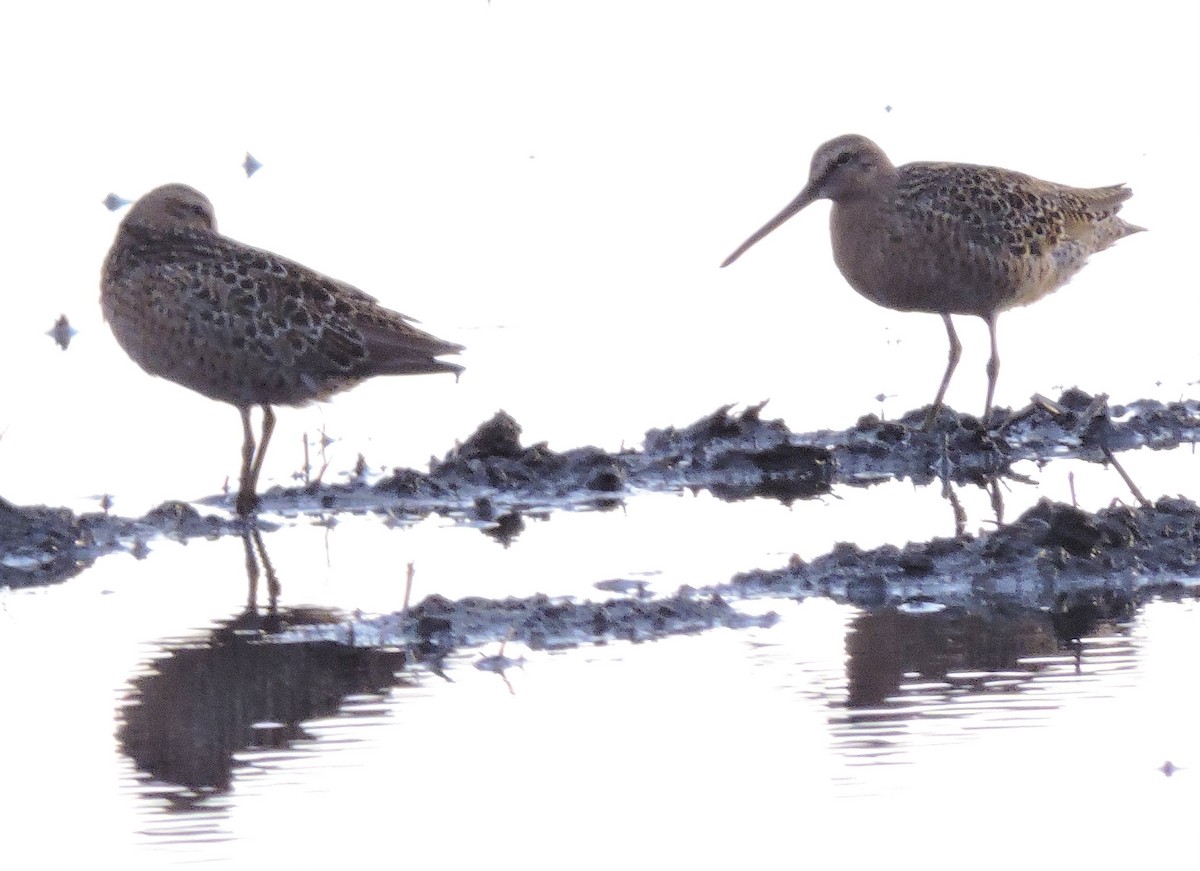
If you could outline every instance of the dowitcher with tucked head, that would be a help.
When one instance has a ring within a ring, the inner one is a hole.
[[[102,310],[120,345],[141,368],[216,400],[234,405],[241,414],[244,437],[237,510],[244,517],[255,510],[257,481],[275,422],[273,405],[299,406],[328,397],[373,376],[460,372],[462,367],[435,358],[461,351],[463,347],[418,330],[408,317],[384,308],[362,291],[270,252],[246,246],[217,232],[212,204],[203,194],[185,185],[171,184],[153,190],[137,201],[122,222],[103,268],[101,291]],[[262,407],[262,431],[256,445],[249,412],[255,405]]]
[[[950,339],[949,363],[926,419],[926,428],[934,421],[962,351],[950,315],[976,315],[987,323],[991,341],[984,420],[991,408],[1000,363],[996,344],[996,322],[1001,311],[1035,302],[1063,285],[1084,266],[1088,256],[1143,228],[1127,223],[1116,214],[1132,192],[1121,184],[1087,190],[1044,181],[1006,169],[954,163],[911,163],[896,168],[874,142],[860,135],[844,135],[823,144],[813,156],[808,183],[793,201],[747,240],[721,266],[727,266],[795,214],[819,198],[832,200],[831,231],[834,260],[853,289],[877,304],[899,310],[941,314]]]

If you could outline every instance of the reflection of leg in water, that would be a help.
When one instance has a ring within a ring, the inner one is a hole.
[[[949,501],[952,508],[954,524],[954,537],[961,537],[965,531],[967,518],[964,510],[952,486],[952,482],[959,471],[957,464],[950,456],[948,434],[943,434],[939,460],[934,467],[935,473],[942,483],[941,497]],[[940,395],[939,402],[932,406],[930,413],[934,413],[940,404]]]
[[[510,694],[515,695],[515,691],[505,672],[509,669],[515,667],[524,670],[525,659],[522,655],[519,659],[510,658],[504,653],[507,642],[515,636],[515,627],[510,626],[509,631],[501,642],[498,654],[494,656],[486,656],[481,653],[480,659],[475,662],[475,667],[481,670],[496,673],[502,678]]]
[[[1065,646],[1073,652],[1076,673],[1080,673],[1083,648],[1082,638],[1093,632],[1100,617],[1100,610],[1092,596],[1085,593],[1073,595],[1062,591],[1057,596],[1050,612],[1051,625],[1060,646]]]
[[[1004,456],[998,452],[993,443],[988,438],[987,443],[993,456],[992,461],[979,464],[971,461],[969,456],[951,450],[949,434],[943,432],[939,455],[931,470],[942,485],[941,496],[949,502],[953,512],[954,536],[959,537],[965,535],[968,517],[953,485],[974,484],[987,492],[997,529],[1003,526],[1004,503],[1000,485],[1002,478],[1009,478],[1026,483],[1032,483],[1031,479],[1013,472]]]
[[[267,577],[268,600],[266,622],[270,624],[277,621],[277,608],[280,586],[274,569],[267,554],[263,540],[256,524],[252,522],[243,527],[242,535],[245,552],[246,569],[248,582],[248,596],[246,614],[257,613],[257,596],[260,573],[260,558]]]

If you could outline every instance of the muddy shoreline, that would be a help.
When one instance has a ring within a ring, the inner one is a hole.
[[[736,413],[728,405],[686,427],[649,430],[641,448],[611,454],[589,446],[556,453],[543,444],[522,446],[519,423],[501,411],[426,472],[400,468],[376,482],[272,489],[265,492],[257,530],[269,537],[274,525],[304,513],[373,513],[387,523],[410,523],[435,512],[474,525],[503,542],[520,533],[523,514],[586,506],[605,510],[642,491],[707,490],[722,499],[776,498],[785,504],[825,494],[840,486],[865,487],[891,479],[991,486],[1006,478],[1021,480],[1011,469],[1015,461],[1072,458],[1115,464],[1121,452],[1140,447],[1167,449],[1194,442],[1200,434],[1200,403],[1139,401],[1120,408],[1072,389],[1055,401],[1040,400],[1019,411],[995,410],[986,427],[979,420],[944,409],[931,432],[920,431],[923,408],[890,422],[867,415],[849,430],[794,433],[753,406]],[[865,551],[845,543],[809,563],[795,559],[786,568],[748,569],[720,585],[650,597],[639,589],[598,604],[543,598],[449,602],[432,596],[408,612],[354,625],[310,627],[308,637],[407,644],[441,652],[457,645],[514,637],[536,647],[552,647],[611,638],[637,639],[719,625],[763,624],[771,615],[746,616],[728,603],[757,598],[827,596],[866,608],[965,609],[976,612],[1013,607],[1055,611],[1117,612],[1150,595],[1191,596],[1196,586],[1177,579],[1200,576],[1200,507],[1185,498],[1160,498],[1152,504],[1114,475],[1113,489],[1124,503],[1093,513],[1045,500],[992,532],[947,538]],[[247,526],[228,515],[225,496],[200,502],[227,510],[204,514],[185,502],[167,502],[139,518],[0,503],[0,583],[15,587],[54,583],[78,573],[103,554],[124,550],[143,557],[151,539],[248,535]]]

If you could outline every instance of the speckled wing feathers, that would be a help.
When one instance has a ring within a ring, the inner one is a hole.
[[[301,404],[326,397],[373,375],[457,372],[460,366],[435,359],[437,355],[458,352],[461,346],[435,338],[413,326],[410,320],[381,306],[368,294],[279,256],[244,245],[209,231],[183,227],[166,230],[135,226],[123,227],[105,268],[104,310],[124,348],[148,371],[176,381],[213,398],[237,404]]]
[[[915,163],[900,167],[896,203],[897,213],[914,226],[936,222],[941,233],[953,226],[970,241],[994,251],[1006,250],[1014,256],[1037,256],[1078,232],[1116,214],[1120,204],[1132,193],[1121,185],[1091,190],[1050,184],[1021,173],[963,164]]]
[[[893,213],[907,234],[919,229],[936,240],[940,249],[958,251],[964,280],[993,284],[998,288],[1009,288],[992,305],[1002,308],[1025,304],[1058,287],[1081,269],[1089,255],[1140,229],[1117,217],[1120,206],[1132,193],[1122,185],[1085,189],[1053,184],[1018,172],[968,164],[914,163],[899,167]]]

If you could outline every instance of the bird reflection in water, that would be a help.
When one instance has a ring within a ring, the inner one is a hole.
[[[1100,590],[1090,589],[1059,592],[1049,613],[1052,628],[1060,647],[1065,647],[1073,653],[1076,673],[1082,673],[1082,657],[1085,639],[1099,635],[1112,634],[1118,626],[1126,624],[1132,619],[1135,609],[1135,602],[1125,591],[1110,588]]]
[[[474,663],[476,669],[497,674],[501,677],[510,694],[515,695],[515,691],[506,673],[509,669],[518,668],[524,671],[525,657],[513,658],[505,655],[505,647],[514,634],[514,629],[510,628],[508,634],[501,642],[497,654],[489,656],[481,654],[479,659]]]
[[[404,674],[409,658],[403,649],[358,647],[332,640],[279,642],[266,637],[299,626],[344,623],[344,614],[317,608],[279,609],[280,585],[258,529],[252,523],[243,529],[249,596],[244,611],[200,636],[167,639],[130,685],[122,711],[117,740],[139,770],[153,777],[144,789],[178,809],[212,812],[204,797],[229,791],[238,768],[254,765],[252,753],[291,746],[295,741],[313,738],[304,725],[311,720],[339,715],[349,695],[383,697],[395,687],[413,684]],[[258,605],[258,586],[265,573],[268,599],[264,609]]]

